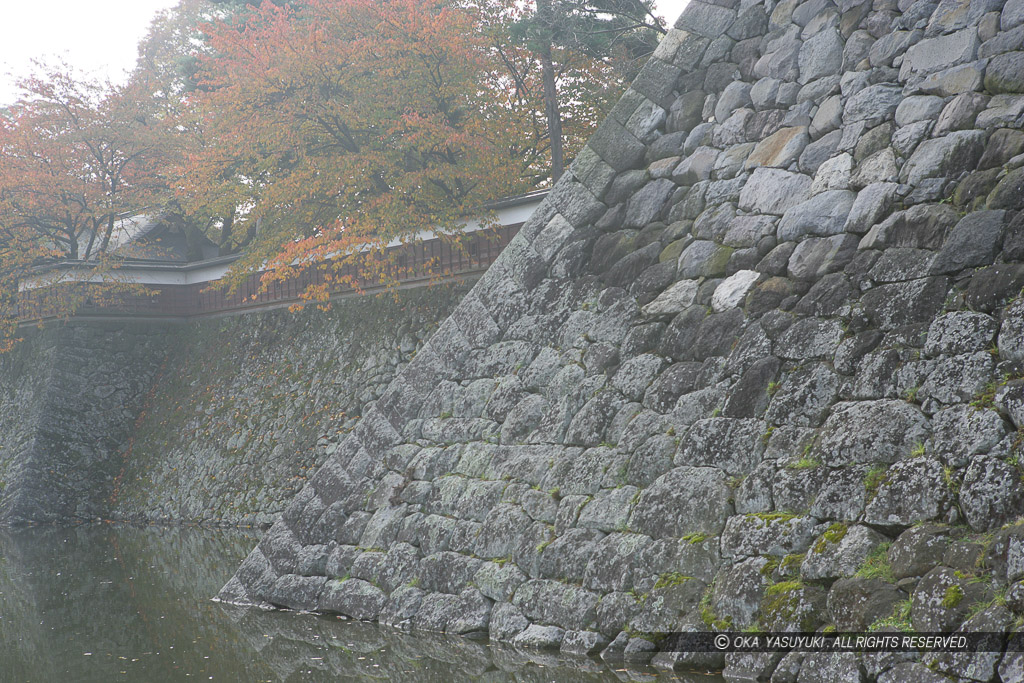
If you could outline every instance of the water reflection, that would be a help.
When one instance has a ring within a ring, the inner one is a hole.
[[[523,652],[502,646],[428,634],[404,634],[377,626],[312,615],[239,609],[210,601],[258,539],[258,533],[239,530],[175,529],[99,526],[64,529],[36,528],[0,534],[0,678],[4,681],[171,681],[194,680],[247,681],[393,680],[398,681],[537,681],[689,680],[705,682],[721,679],[704,676],[659,674],[651,670],[614,670],[597,661]]]

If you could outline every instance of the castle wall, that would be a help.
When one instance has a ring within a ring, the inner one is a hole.
[[[68,521],[94,521],[106,514],[109,490],[120,468],[119,449],[126,443],[143,398],[165,354],[168,327],[144,323],[73,322],[26,330],[25,340],[0,359],[0,522],[11,524]]]
[[[339,440],[357,422],[366,403],[375,400],[467,290],[466,284],[452,284],[388,294],[335,300],[329,312],[311,309],[294,313],[282,310],[195,322],[177,329],[167,358],[134,426],[131,441],[121,453],[122,468],[111,496],[110,514],[120,519],[161,523],[247,524],[270,525],[323,461],[337,450]]]
[[[360,416],[364,404],[376,398],[467,290],[464,282],[381,295],[336,299],[329,312],[274,310],[180,324],[133,322],[74,321],[26,330],[26,338],[0,360],[0,522],[7,524],[93,521],[102,517],[165,524],[269,525]]]
[[[926,630],[1008,630],[1024,613],[1021,438],[1024,346],[1024,131],[1024,15],[1020,2],[797,0],[779,2],[692,1],[631,88],[519,235],[324,463],[220,593],[225,601],[324,611],[413,629],[486,634],[521,645],[641,657],[667,632],[727,628],[859,630],[889,626]],[[922,663],[809,655],[799,680],[832,680],[893,670],[894,681],[922,674]],[[796,675],[804,656],[732,658],[662,652],[655,663],[718,665],[756,678],[779,667]],[[1019,672],[1019,654],[983,659],[938,659],[929,665],[953,676],[967,676],[969,666]]]

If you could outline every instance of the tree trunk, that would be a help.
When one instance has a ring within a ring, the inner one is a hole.
[[[552,182],[557,181],[564,172],[564,164],[562,130],[552,58],[551,32],[553,24],[551,0],[537,0],[537,17],[544,33],[541,43],[540,50],[545,106],[551,152],[551,166]]]
[[[235,212],[232,210],[223,220],[223,225],[219,242],[218,255],[223,256],[228,255],[232,253],[232,236]]]
[[[105,227],[103,239],[100,248],[100,253],[105,254],[108,250],[115,224],[115,215],[112,213],[107,216],[107,223]]]

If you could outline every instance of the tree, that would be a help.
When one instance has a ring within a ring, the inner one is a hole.
[[[66,259],[94,259],[109,249],[117,223],[122,218],[155,209],[162,185],[156,172],[158,148],[155,122],[148,119],[131,92],[109,88],[76,77],[68,67],[57,67],[25,80],[20,85],[27,95],[0,116],[0,225],[9,230],[29,231],[44,246]]]
[[[38,280],[44,276],[32,272],[33,267],[60,259],[88,261],[90,272],[79,275],[108,275],[116,260],[111,253],[122,219],[144,212],[159,212],[163,188],[158,174],[159,124],[147,115],[132,91],[107,87],[77,77],[68,67],[49,68],[20,83],[26,96],[0,115],[0,352],[11,346],[20,315],[69,315],[94,292],[60,278],[56,270],[43,280],[49,285],[44,296],[20,296],[19,287],[30,274]],[[125,291],[120,284],[114,282],[112,289]]]
[[[564,91],[572,79],[563,76],[560,80],[557,65],[560,56],[564,68],[572,60],[584,56],[601,61],[623,82],[628,82],[636,74],[637,68],[652,52],[666,30],[662,19],[655,15],[652,0],[535,0],[535,11],[523,17],[513,25],[512,34],[529,46],[539,63],[542,75],[544,106],[550,150],[552,179],[556,180],[564,173],[565,143],[562,123],[565,103],[576,101]]]
[[[23,83],[27,96],[0,116],[0,297],[7,296],[33,265],[60,258],[85,260],[98,270],[115,266],[116,233],[123,218],[143,212],[182,211],[191,226],[218,242],[222,253],[245,252],[231,282],[263,269],[268,279],[288,277],[304,268],[330,260],[327,280],[310,295],[323,296],[333,281],[392,280],[402,274],[385,257],[387,245],[438,231],[456,243],[459,225],[485,202],[544,185],[552,176],[548,154],[571,157],[625,87],[617,56],[636,27],[620,23],[611,30],[602,4],[625,5],[626,0],[541,0],[546,48],[538,59],[534,38],[515,37],[531,11],[515,0],[266,0],[258,8],[237,0],[182,0],[177,7],[160,15],[140,47],[139,65],[127,87],[114,88],[78,78],[66,67],[51,68]],[[73,312],[78,300],[57,298],[57,311]]]
[[[335,255],[333,277],[347,264],[380,255],[391,240],[407,240],[422,231],[456,227],[483,202],[529,189],[528,165],[517,152],[520,124],[511,102],[508,77],[502,77],[478,14],[433,0],[310,0],[295,9],[264,3],[242,26],[219,22],[205,27],[213,56],[202,57],[198,89],[190,96],[191,110],[184,126],[189,137],[179,194],[192,216],[221,215],[214,238],[223,242],[226,232],[247,248],[242,265],[252,269],[269,268],[274,278],[295,275],[296,269]]]
[[[7,226],[0,223],[0,353],[8,351],[18,339],[17,334],[19,322],[19,284],[30,274],[32,266],[37,262],[51,256],[51,252],[42,245],[30,229],[23,226]]]
[[[179,5],[159,11],[152,22],[146,36],[139,42],[137,64],[132,76],[133,83],[145,83],[153,98],[170,110],[176,111],[182,97],[198,88],[198,72],[200,68],[200,56],[213,53],[200,26],[209,22],[221,21],[231,24],[244,23],[255,10],[247,0],[180,0]],[[273,4],[284,5],[287,0],[278,0]]]

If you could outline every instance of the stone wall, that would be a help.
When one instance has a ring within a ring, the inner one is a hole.
[[[221,599],[343,614],[405,628],[488,635],[518,644],[631,657],[651,652],[661,633],[708,628],[1008,630],[1024,615],[1024,496],[1019,430],[1024,422],[1024,212],[1024,4],[1019,0],[692,1],[636,81],[521,233],[309,481],[222,591]],[[898,657],[814,656],[719,658],[660,652],[656,665],[728,665],[725,673],[783,680],[930,680],[934,672],[981,680],[1021,676],[1020,653],[905,661]]]
[[[344,298],[334,302],[331,311],[272,311],[180,324],[73,322],[28,330],[24,341],[0,360],[0,524],[77,522],[108,518],[162,524],[269,525],[359,418],[364,404],[375,399],[468,290],[469,283],[456,283],[401,291],[393,295]]]
[[[26,339],[11,352],[0,357],[0,508],[0,523],[15,524],[30,522],[78,521],[95,520],[106,512],[106,499],[121,463],[117,453],[127,439],[140,405],[165,352],[166,328],[147,324],[67,323],[26,331]]]
[[[197,322],[177,329],[172,336],[171,348],[135,425],[130,444],[121,452],[122,466],[112,497],[110,514],[117,518],[144,522],[270,525],[328,455],[337,450],[339,438],[356,423],[366,403],[376,398],[468,290],[467,283],[406,290],[390,295],[345,298],[334,302],[330,311],[308,310],[293,313],[282,310]]]
[[[54,350],[53,335],[44,335],[37,332],[30,335],[30,341],[17,346],[15,350],[0,356],[0,375],[5,379],[0,385],[0,510],[10,510],[13,503],[14,482],[20,479],[21,468],[26,465],[34,446],[35,433],[34,426],[35,416],[39,414],[44,396],[44,388],[49,377]]]

